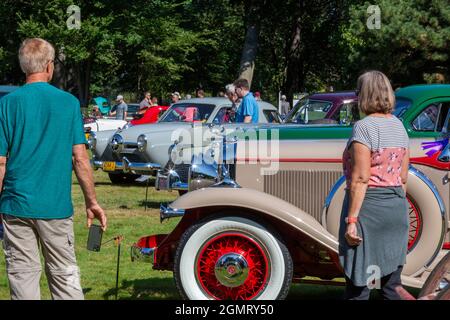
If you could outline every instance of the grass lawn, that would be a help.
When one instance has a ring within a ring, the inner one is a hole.
[[[149,188],[148,207],[145,211],[145,187],[137,184],[132,186],[113,186],[104,172],[95,172],[97,196],[101,205],[107,211],[109,227],[103,237],[103,241],[107,241],[117,235],[124,235],[124,240],[122,248],[118,299],[180,299],[174,284],[171,272],[153,271],[149,264],[131,263],[129,250],[130,246],[141,236],[159,233],[169,233],[179,221],[175,219],[160,224],[159,217],[159,206],[161,202],[172,202],[177,196],[176,192],[158,192],[153,188]],[[88,231],[85,218],[84,203],[80,187],[74,178],[73,189],[73,199],[75,210],[75,222],[76,252],[79,266],[81,270],[81,280],[86,299],[101,300],[115,298],[115,284],[117,249],[112,242],[103,246],[99,253],[86,251],[86,246]],[[294,284],[287,299],[339,299],[343,293],[343,287],[305,284]],[[6,277],[4,255],[0,249],[0,299],[9,299],[9,290]],[[43,299],[50,299],[49,293],[44,273],[41,280],[41,294]]]

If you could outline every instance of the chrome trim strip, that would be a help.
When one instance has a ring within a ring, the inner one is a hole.
[[[160,206],[160,221],[161,223],[165,220],[176,217],[180,217],[184,216],[185,212],[185,210],[183,209],[175,209],[170,207],[170,205],[166,205],[162,204]]]

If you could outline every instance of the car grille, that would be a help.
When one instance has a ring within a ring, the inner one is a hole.
[[[327,196],[333,186],[344,173],[337,171],[316,171],[312,170],[306,171],[287,171],[279,171],[277,174],[264,176],[264,192],[282,199],[294,205],[313,216],[317,220],[321,223],[323,206]]]

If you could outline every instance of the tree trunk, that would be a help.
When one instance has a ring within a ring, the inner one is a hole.
[[[258,43],[259,27],[255,25],[250,25],[252,26],[248,26],[241,58],[240,67],[239,78],[247,79],[250,84],[252,83],[255,66],[255,62],[257,50]]]
[[[257,53],[259,33],[260,31],[260,20],[261,6],[264,6],[264,0],[261,4],[261,1],[254,1],[250,0],[245,2],[246,22],[246,34],[243,48],[241,56],[240,68],[239,73],[239,78],[247,79],[251,87],[252,82],[255,68],[255,62]]]
[[[302,24],[301,10],[299,10],[298,17],[295,21],[295,24],[293,30],[293,34],[291,38],[291,44],[288,51],[287,64],[286,86],[285,87],[287,94],[290,100],[292,99],[294,93],[304,90],[304,70],[302,58],[302,50],[301,46],[302,42]],[[299,6],[302,7],[302,4]]]

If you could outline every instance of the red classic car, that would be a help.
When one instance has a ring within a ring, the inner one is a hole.
[[[137,125],[153,123],[157,122],[159,119],[169,107],[167,106],[151,106],[153,107],[149,107],[145,113],[141,118],[137,119],[133,119],[130,123],[133,125]]]

